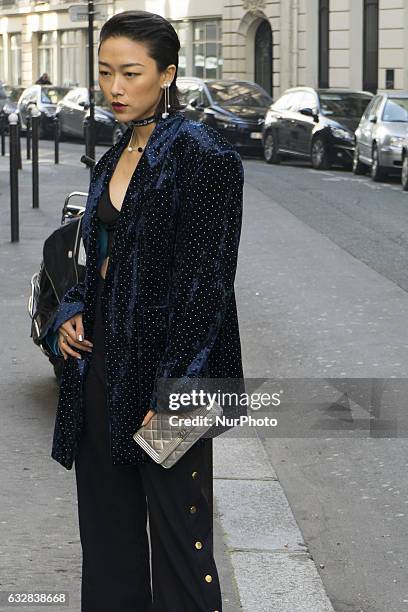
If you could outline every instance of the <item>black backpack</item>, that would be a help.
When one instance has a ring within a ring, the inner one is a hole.
[[[35,344],[40,347],[43,352],[49,359],[54,367],[60,368],[64,358],[56,356],[52,353],[44,339],[53,321],[55,312],[59,305],[66,291],[79,282],[84,279],[86,258],[81,232],[83,212],[57,229],[45,240],[43,248],[43,257],[39,271],[34,274],[31,279],[31,291],[28,303],[28,309],[31,319],[31,329],[30,336]]]

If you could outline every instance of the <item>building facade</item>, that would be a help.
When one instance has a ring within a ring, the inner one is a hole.
[[[96,5],[108,16],[123,10],[137,8],[162,14],[173,23],[181,42],[179,74],[211,78],[245,78],[259,83],[275,98],[286,88],[298,85],[376,90],[391,89],[408,89],[408,49],[404,43],[408,34],[408,0],[208,0],[204,3],[200,0],[116,0]],[[8,84],[29,85],[46,71],[55,85],[86,85],[88,68],[87,55],[87,21],[72,21],[68,7],[80,4],[77,0],[66,2],[59,0],[0,0],[0,79]],[[104,17],[95,23],[95,73],[97,81],[97,39]]]

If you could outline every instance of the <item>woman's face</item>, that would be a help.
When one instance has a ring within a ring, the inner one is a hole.
[[[149,57],[147,48],[144,43],[134,41],[126,37],[108,37],[100,46],[98,58],[99,62],[99,85],[107,102],[111,105],[117,119],[121,122],[126,122],[150,116],[154,113],[163,92],[162,86],[166,82],[171,82],[175,73],[176,65],[170,65],[163,74],[158,71],[156,60]],[[115,102],[119,104],[116,106],[111,104]]]

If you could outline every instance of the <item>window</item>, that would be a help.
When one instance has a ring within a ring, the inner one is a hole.
[[[276,110],[289,110],[291,107],[295,97],[295,94],[291,93],[287,93],[282,96],[274,103],[273,108]]]
[[[60,72],[61,76],[61,84],[67,86],[72,86],[79,85],[80,77],[80,56],[81,34],[81,30],[67,30],[61,32],[60,43],[60,56],[61,68]]]
[[[188,25],[186,22],[171,22],[178,35],[180,42],[179,60],[178,71],[178,76],[186,76],[187,58],[187,51]]]
[[[9,84],[17,86],[21,85],[22,67],[21,44],[21,33],[15,34],[10,34],[10,68],[9,72],[10,76],[9,80]]]
[[[321,111],[324,115],[329,116],[353,118],[357,118],[360,119],[366,109],[368,104],[371,100],[371,96],[367,94],[360,94],[346,93],[342,94],[320,93],[320,105]]]
[[[208,89],[213,100],[216,104],[223,105],[248,106],[251,107],[268,107],[272,102],[271,97],[260,87],[255,84],[236,81],[231,83],[224,81],[212,82],[207,84]]]
[[[319,68],[318,66],[319,74],[318,79],[320,88],[329,88],[329,19],[330,11],[329,0],[319,0]]]
[[[371,92],[376,93],[378,88],[378,58],[379,36],[379,4],[378,0],[364,0],[363,31],[363,89]]]
[[[399,122],[408,123],[408,98],[388,98],[384,108],[382,120],[386,122]]]
[[[194,22],[193,48],[193,75],[202,78],[220,78],[222,75],[222,67],[221,20],[214,20],[212,21],[198,21]]]
[[[310,92],[300,91],[295,93],[293,98],[291,101],[291,106],[290,110],[297,112],[302,109],[309,108],[315,110],[317,109],[317,101],[314,95]]]
[[[180,94],[180,100],[182,104],[189,104],[192,100],[196,99],[201,100],[203,87],[201,83],[199,83],[188,81],[181,81],[177,80],[177,88]]]
[[[39,33],[38,44],[38,62],[39,76],[44,73],[47,73],[51,82],[54,82],[54,49],[56,48],[57,38],[57,31],[52,32],[45,32]]]
[[[374,96],[371,101],[366,108],[364,113],[363,115],[364,119],[368,119],[371,116],[376,115],[382,102],[383,98],[380,94],[379,96]]]
[[[57,104],[68,92],[68,88],[64,87],[45,87],[47,88],[41,87],[41,102],[45,104]]]

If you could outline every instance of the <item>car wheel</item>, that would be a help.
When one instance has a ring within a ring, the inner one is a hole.
[[[404,191],[408,191],[408,153],[406,152],[405,152],[402,165],[401,177],[401,181],[402,187]]]
[[[312,144],[311,155],[311,159],[313,168],[320,170],[325,170],[330,168],[331,166],[326,146],[322,138],[317,136],[314,140]]]
[[[381,168],[379,157],[378,148],[376,144],[373,145],[372,153],[371,176],[372,180],[378,182],[385,178],[386,173],[382,167]]]
[[[277,151],[277,144],[275,136],[273,132],[268,132],[265,138],[264,143],[264,148],[263,153],[265,161],[270,164],[279,164],[281,160],[279,155]]]
[[[353,162],[352,166],[352,170],[355,175],[361,175],[365,174],[367,170],[367,166],[361,162],[359,156],[359,152],[357,144],[356,144],[354,152]]]

